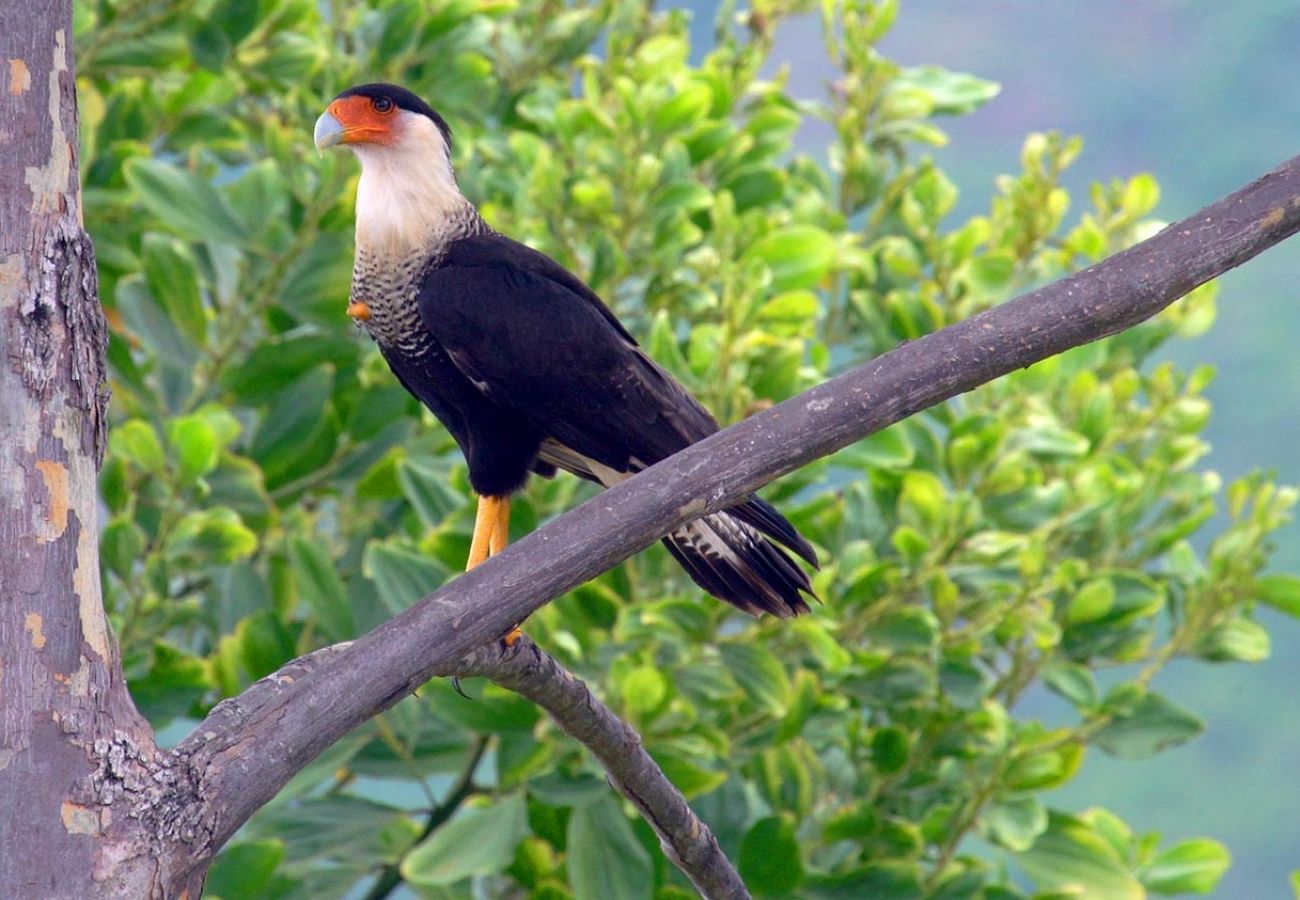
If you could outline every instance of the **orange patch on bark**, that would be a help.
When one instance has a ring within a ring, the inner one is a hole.
[[[13,58],[8,60],[9,68],[9,83],[8,92],[12,95],[20,95],[31,89],[31,74],[24,61],[20,59]]]
[[[33,647],[38,650],[43,649],[46,643],[46,639],[43,633],[43,618],[37,613],[34,612],[26,614],[24,622],[24,627],[30,634]]]
[[[66,800],[61,806],[61,817],[66,831],[71,834],[97,834],[99,830],[99,817],[92,809]]]
[[[68,469],[62,464],[53,460],[36,460],[36,466],[44,480],[49,500],[49,505],[46,511],[46,519],[53,532],[48,539],[54,540],[61,536],[67,527],[69,506],[68,487]]]

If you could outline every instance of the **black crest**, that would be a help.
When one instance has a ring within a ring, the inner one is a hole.
[[[373,99],[386,96],[398,108],[427,117],[432,120],[441,132],[449,150],[452,144],[452,135],[450,127],[437,111],[414,93],[402,87],[386,83],[370,83],[352,87],[338,94],[336,100],[354,96],[363,96]]]

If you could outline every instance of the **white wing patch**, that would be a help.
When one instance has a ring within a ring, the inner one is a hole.
[[[543,443],[539,451],[539,456],[543,461],[576,475],[594,478],[604,487],[611,487],[629,478],[642,467],[635,459],[631,460],[636,467],[635,471],[621,472],[587,456],[549,437]]]

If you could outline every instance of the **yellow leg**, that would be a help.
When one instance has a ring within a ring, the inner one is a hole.
[[[466,569],[471,569],[485,561],[489,557],[501,552],[508,545],[510,500],[509,496],[501,497],[484,496],[479,498],[474,529],[469,556]],[[507,647],[513,647],[522,634],[518,626],[514,626],[503,638]]]
[[[509,497],[496,497],[484,496],[479,498],[470,552],[466,568],[472,569],[505,547],[508,534],[509,514],[510,502]]]

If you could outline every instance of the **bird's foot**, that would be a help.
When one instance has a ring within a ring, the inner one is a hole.
[[[523,633],[517,624],[501,638],[503,645],[508,649],[513,649],[518,642],[523,637]]]
[[[369,307],[366,303],[358,301],[350,301],[346,310],[347,315],[357,321],[362,322],[369,320],[371,317],[371,311]]]
[[[468,700],[474,699],[465,693],[461,686],[459,676],[451,676],[450,681],[452,686],[456,693]]]

